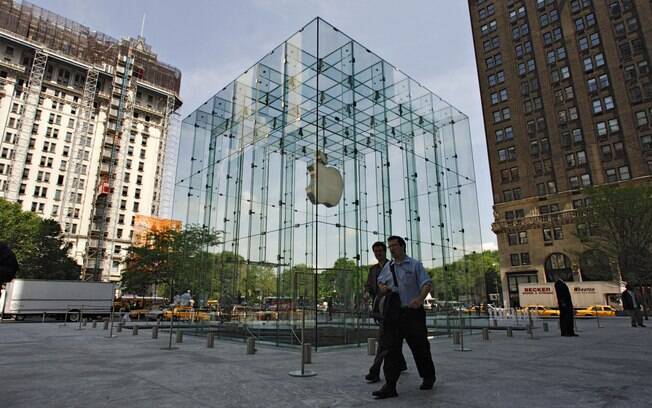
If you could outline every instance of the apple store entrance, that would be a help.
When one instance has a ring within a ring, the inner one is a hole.
[[[406,238],[408,255],[420,259],[433,279],[432,301],[428,303],[430,334],[448,333],[462,315],[460,306],[487,303],[483,268],[477,264],[482,251],[471,138],[468,117],[393,66],[322,19],[316,18],[256,63],[182,121],[173,215],[187,226],[199,226],[219,233],[219,244],[204,248],[205,263],[189,262],[187,270],[177,272],[190,276],[189,285],[198,305],[218,301],[222,310],[215,325],[226,336],[252,336],[278,344],[300,344],[302,327],[304,340],[318,347],[362,343],[378,329],[369,315],[370,302],[364,291],[369,266],[376,262],[370,245],[395,234]]]

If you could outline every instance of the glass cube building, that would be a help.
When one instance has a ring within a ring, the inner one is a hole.
[[[376,262],[370,246],[394,234],[406,238],[408,255],[420,259],[435,278],[433,296],[436,301],[486,302],[483,276],[468,276],[467,255],[482,252],[469,117],[324,20],[317,17],[255,64],[183,120],[175,191],[174,216],[188,225],[199,225],[222,232],[220,245],[206,249],[207,261],[190,271],[196,283],[192,289],[200,304],[217,298],[225,309],[239,304],[251,310],[247,319],[251,330],[259,330],[266,319],[277,323],[266,326],[274,340],[284,341],[279,330],[296,328],[299,320],[307,324],[306,334],[315,345],[352,343],[367,338],[369,304],[364,295],[368,266]]]

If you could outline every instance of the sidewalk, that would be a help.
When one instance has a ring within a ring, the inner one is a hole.
[[[473,350],[465,353],[455,351],[450,338],[437,338],[431,342],[438,378],[434,391],[419,391],[420,379],[406,345],[405,350],[409,369],[398,385],[399,398],[374,401],[370,395],[380,384],[366,385],[363,378],[372,360],[366,353],[366,347],[313,352],[313,364],[306,366],[319,374],[311,378],[292,378],[287,373],[299,368],[300,357],[298,351],[259,345],[256,355],[245,355],[245,344],[215,339],[215,349],[206,349],[205,339],[186,336],[176,351],[165,351],[160,348],[167,346],[167,332],[160,332],[158,340],[152,340],[150,329],[141,329],[138,336],[132,336],[131,330],[124,330],[115,338],[105,338],[108,332],[88,326],[79,332],[74,325],[5,323],[0,325],[0,406],[5,407],[241,407],[357,407],[361,406],[426,407],[648,407],[652,380],[652,328],[631,328],[627,319],[613,318],[600,320],[604,328],[598,329],[594,320],[578,321],[580,338],[562,338],[557,335],[555,321],[550,324],[551,332],[543,333],[540,323],[533,341],[522,331],[514,332],[514,338],[507,338],[505,331],[491,332],[490,341],[483,341],[480,334],[465,338],[465,346]]]

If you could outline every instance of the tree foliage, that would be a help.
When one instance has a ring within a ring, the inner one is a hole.
[[[49,219],[42,219],[33,213],[22,211],[20,205],[0,199],[0,241],[5,242],[15,254],[20,269],[15,277],[29,279],[75,280],[80,278],[80,267],[73,258],[68,255],[72,244],[64,241],[60,225],[56,221]]]
[[[122,290],[136,294],[143,294],[152,284],[162,284],[170,290],[190,290],[196,292],[205,284],[204,280],[206,275],[198,271],[204,272],[215,262],[208,249],[218,244],[220,239],[219,233],[199,226],[190,225],[181,230],[172,229],[158,230],[148,232],[145,238],[145,245],[130,246],[125,261],[125,270],[122,275]]]
[[[647,185],[633,186],[602,186],[587,190],[587,194],[590,199],[590,205],[578,212],[577,219],[578,231],[584,231],[577,236],[592,251],[602,254],[618,266],[623,279],[629,282],[639,283],[652,281],[652,265],[650,261],[652,254],[652,187]]]
[[[499,260],[498,251],[483,251],[485,252],[467,254],[462,258],[443,266],[428,269],[427,271],[433,280],[433,290],[435,299],[446,301],[457,301],[462,298],[466,299],[468,302],[476,304],[486,302],[487,293],[496,293],[500,291]]]

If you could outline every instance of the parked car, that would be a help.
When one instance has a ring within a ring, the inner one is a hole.
[[[148,311],[145,315],[146,320],[151,321],[157,321],[162,319],[164,311],[160,308],[158,307],[154,307]]]
[[[597,306],[592,306],[582,309],[576,310],[576,316],[581,317],[595,316],[606,317],[616,316],[616,309],[611,306],[607,305],[595,305]]]
[[[528,305],[522,310],[526,313],[529,311],[531,315],[536,315],[540,317],[551,317],[555,316],[559,317],[560,313],[558,309],[554,309],[541,305]]]

